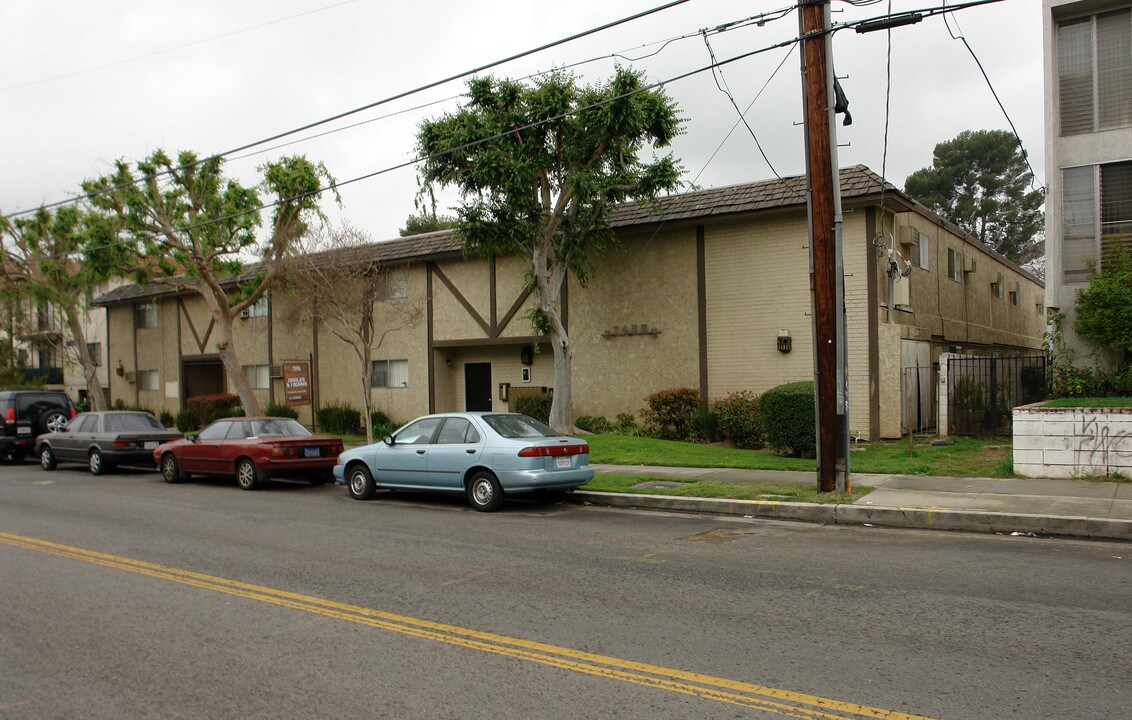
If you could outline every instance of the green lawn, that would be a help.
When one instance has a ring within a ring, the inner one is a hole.
[[[1132,407],[1132,397],[1090,397],[1086,398],[1060,398],[1048,401],[1043,404],[1047,407],[1079,407],[1094,408],[1117,407]]]
[[[842,493],[819,493],[815,484],[803,485],[794,485],[774,483],[731,483],[708,480],[690,480],[686,481],[669,478],[662,478],[669,482],[679,482],[681,486],[674,488],[634,488],[638,483],[662,479],[613,474],[601,474],[580,488],[580,490],[637,494],[656,494],[708,498],[717,498],[829,504],[850,503],[872,491],[870,487],[854,487],[852,494]]]
[[[957,437],[953,446],[931,446],[932,437],[916,438],[911,458],[906,440],[853,444],[851,455],[853,473],[871,473],[989,477],[1012,477],[1011,442],[1009,437],[987,439]],[[783,457],[766,450],[741,450],[732,448],[617,435],[586,435],[590,448],[590,462],[598,464],[647,465],[682,467],[743,468],[750,469],[816,471],[815,460]]]

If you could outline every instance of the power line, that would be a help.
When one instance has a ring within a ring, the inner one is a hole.
[[[0,92],[4,92],[23,88],[98,71],[176,51],[230,37],[254,30],[332,9],[359,1],[357,0],[343,0],[334,4],[283,17],[182,44],[100,65],[45,78],[0,88]]]
[[[543,51],[689,2],[689,0],[672,0],[665,4],[579,32],[564,38],[544,44],[448,77],[333,115],[269,137],[199,159],[192,165],[175,168],[180,170],[231,155],[293,135],[400,99]],[[85,193],[69,199],[42,205],[35,209],[14,211],[8,217],[16,217],[31,214],[41,209],[48,209],[89,199],[98,193]],[[120,189],[126,185],[118,185],[102,189],[100,193]]]

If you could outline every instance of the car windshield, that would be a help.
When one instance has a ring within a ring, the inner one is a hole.
[[[107,414],[104,418],[104,426],[107,432],[140,431],[163,430],[166,429],[153,417],[149,415],[139,414],[115,415]]]
[[[298,436],[309,436],[313,434],[296,420],[285,418],[279,419],[263,419],[251,421],[252,437],[275,437]]]
[[[502,437],[512,439],[525,438],[556,437],[561,435],[550,427],[539,421],[526,415],[513,414],[483,415],[485,422]]]

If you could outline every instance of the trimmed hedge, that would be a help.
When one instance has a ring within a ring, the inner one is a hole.
[[[612,432],[614,428],[613,424],[603,416],[581,416],[576,419],[574,424],[578,429],[597,434],[603,434]]]
[[[319,409],[316,416],[319,430],[332,435],[358,435],[362,416],[361,411],[347,404],[343,405],[326,405]]]
[[[813,381],[801,381],[778,386],[764,392],[759,401],[760,410],[767,442],[774,450],[796,457],[814,457],[816,453],[816,434],[815,385]]]
[[[536,419],[544,423],[549,424],[549,419],[553,397],[553,393],[548,392],[544,393],[539,393],[522,395],[514,401],[514,412],[524,414]]]
[[[284,404],[272,403],[265,406],[264,411],[265,415],[271,417],[284,417],[294,419],[298,419],[299,412],[295,407]]]
[[[759,397],[750,391],[744,390],[732,393],[712,404],[712,409],[718,419],[720,430],[724,438],[732,442],[736,447],[746,449],[760,449],[764,444],[763,418],[760,410]]]
[[[185,408],[175,417],[176,427],[183,432],[188,432],[200,429],[218,419],[226,417],[239,417],[245,414],[237,395],[225,393],[192,397],[185,402]]]

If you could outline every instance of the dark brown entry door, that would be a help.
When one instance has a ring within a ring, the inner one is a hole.
[[[208,360],[204,361],[183,362],[183,385],[182,402],[197,396],[218,394],[226,392],[226,383],[223,363],[219,360]]]
[[[464,365],[465,385],[465,411],[492,411],[491,374],[491,363],[468,363]]]

